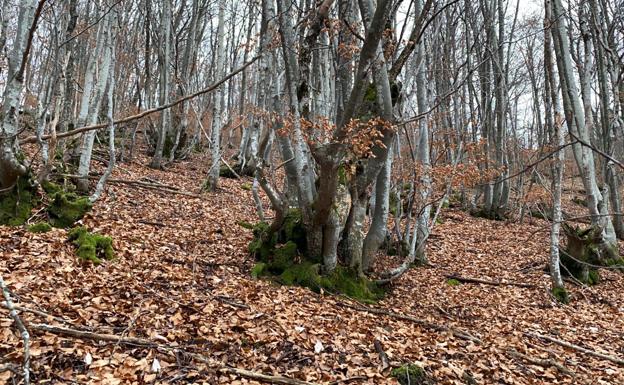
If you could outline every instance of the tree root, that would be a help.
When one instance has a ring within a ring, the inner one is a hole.
[[[123,337],[111,334],[103,334],[44,324],[31,324],[30,329],[74,338],[115,343],[120,345],[139,346],[154,348],[170,353],[179,354],[189,357],[224,372],[246,378],[269,383],[292,385],[316,385],[312,383],[291,378],[275,375],[270,375],[239,368],[231,367],[209,357],[200,354],[189,352],[179,348],[171,346],[158,344],[155,342],[147,339],[136,337]]]

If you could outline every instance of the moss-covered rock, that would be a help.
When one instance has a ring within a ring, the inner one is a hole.
[[[248,183],[245,183],[241,184],[240,188],[246,191],[251,191],[252,189],[252,184]]]
[[[568,291],[563,287],[554,287],[551,291],[552,294],[558,302],[565,304],[568,304],[570,300]]]
[[[461,284],[457,279],[449,279],[445,282],[449,285],[452,286],[457,286]]]
[[[78,195],[72,192],[65,192],[61,190],[50,194],[51,201],[47,208],[50,224],[55,227],[60,228],[67,228],[72,226],[77,221],[83,218],[87,211],[91,209],[92,205],[88,198],[89,197]]]
[[[432,379],[427,375],[423,368],[415,364],[406,364],[392,370],[390,374],[392,377],[396,378],[398,382],[402,385],[430,385],[434,383]]]
[[[94,233],[90,233],[85,227],[76,227],[69,232],[68,236],[68,240],[72,242],[76,248],[76,255],[84,260],[92,261],[93,263],[98,264],[102,262],[102,260],[109,260],[114,258],[114,251],[112,245],[112,239],[109,237]]]
[[[8,191],[0,193],[0,225],[18,226],[24,224],[30,217],[32,209],[39,203],[39,198],[34,183],[29,175],[19,177],[14,187]]]
[[[38,222],[38,223],[28,226],[28,231],[34,233],[45,233],[51,230],[53,228],[52,227],[49,223],[45,222]]]

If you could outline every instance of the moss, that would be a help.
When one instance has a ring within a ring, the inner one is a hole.
[[[70,227],[77,221],[83,218],[87,211],[91,209],[92,205],[88,198],[88,197],[78,195],[72,192],[63,192],[62,190],[54,193],[50,196],[52,200],[47,209],[51,226],[59,228],[65,228]]]
[[[299,250],[303,251],[306,250],[306,231],[303,225],[302,215],[300,209],[290,208],[286,215],[281,229],[278,236],[278,241],[281,243],[285,243],[290,241],[295,242]]]
[[[568,291],[563,287],[554,287],[551,291],[552,295],[561,303],[566,304],[568,304],[570,300]]]
[[[346,185],[348,184],[348,179],[346,169],[344,165],[341,165],[338,169],[338,180],[339,184]]]
[[[390,374],[392,377],[396,378],[401,385],[422,385],[431,383],[423,368],[415,364],[406,364],[392,370]]]
[[[287,268],[280,274],[278,278],[281,283],[288,285],[296,285],[310,288],[316,291],[321,287],[321,278],[319,272],[320,267],[319,264],[315,264],[308,262],[304,262],[299,264],[294,264]]]
[[[68,238],[76,247],[76,255],[82,259],[91,261],[97,264],[101,263],[103,259],[109,260],[114,258],[114,251],[112,245],[112,239],[109,237],[94,233],[90,233],[85,227],[77,227],[69,231]]]
[[[295,258],[298,253],[297,244],[289,240],[287,243],[275,248],[268,267],[271,272],[275,274],[280,274],[288,268],[295,263]]]
[[[45,233],[51,230],[52,228],[50,224],[46,222],[39,222],[37,223],[32,225],[28,227],[28,231],[34,233]]]
[[[253,230],[254,229],[254,225],[246,221],[241,221],[243,220],[235,222],[238,223],[236,224],[244,228],[249,230]]]
[[[624,258],[619,257],[621,258],[612,258],[608,259],[605,261],[605,265],[613,268],[616,267],[618,271],[624,272]]]
[[[45,181],[41,183],[41,186],[45,192],[49,195],[53,195],[59,192],[63,191],[62,187],[55,183],[49,181]]]
[[[266,263],[262,262],[258,262],[254,267],[251,272],[251,275],[253,279],[257,279],[264,275],[265,275],[267,266]]]
[[[277,234],[271,233],[269,224],[265,222],[260,222],[253,227],[254,239],[249,243],[248,249],[251,255],[257,260],[263,262],[268,262],[274,250],[277,240]]]
[[[340,266],[338,266],[330,275],[320,277],[320,287],[332,293],[339,293],[362,302],[369,303],[375,303],[384,297],[385,291],[373,281],[370,280],[363,276],[360,276],[355,272],[350,269]]]
[[[449,279],[446,281],[448,285],[453,286],[457,286],[461,284],[458,280],[454,279]]]
[[[227,165],[224,164],[220,166],[219,172],[219,176],[224,178],[235,179],[237,178],[237,176]]]
[[[374,84],[369,84],[365,92],[364,99],[364,101],[369,102],[376,103],[377,99],[377,94],[376,89]]]
[[[36,188],[33,183],[29,175],[19,177],[14,187],[9,191],[0,194],[0,225],[19,226],[24,224],[29,218],[31,214],[31,210],[39,203],[39,198],[36,192]]]
[[[241,189],[245,190],[246,191],[251,191],[252,189],[252,185],[249,183],[244,183],[240,185]]]

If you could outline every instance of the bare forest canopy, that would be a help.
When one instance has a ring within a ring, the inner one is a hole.
[[[624,216],[624,0],[254,0],[232,1],[186,0],[0,0],[0,285],[6,310],[0,321],[0,379],[25,384],[49,381],[88,383],[349,383],[534,383],[534,377],[559,383],[623,383],[622,313]],[[483,362],[509,362],[523,369],[495,372]],[[358,315],[347,338],[341,320]],[[511,296],[510,307],[497,303],[503,295]],[[324,326],[317,316],[327,313],[332,320]],[[582,325],[569,334],[561,325]]]

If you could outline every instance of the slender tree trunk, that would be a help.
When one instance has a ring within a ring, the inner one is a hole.
[[[211,165],[206,186],[207,191],[217,191],[221,160],[221,132],[222,128],[223,108],[225,93],[224,85],[221,85],[217,91],[213,106],[213,116],[211,134]],[[225,3],[219,3],[217,35],[216,64],[215,78],[220,79],[225,74],[225,36],[224,23]]]

